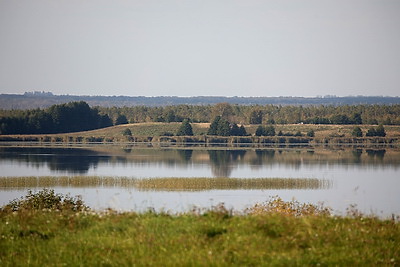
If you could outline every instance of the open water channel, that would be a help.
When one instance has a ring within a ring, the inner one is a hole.
[[[344,214],[350,205],[356,205],[361,212],[386,217],[392,214],[400,215],[400,148],[346,148],[342,147],[328,148],[258,148],[150,147],[141,147],[121,145],[65,146],[30,146],[14,145],[0,145],[0,204],[4,205],[13,199],[26,195],[28,189],[35,191],[40,190],[44,187],[55,189],[57,193],[81,195],[86,204],[95,209],[107,209],[143,211],[151,208],[158,211],[181,212],[190,210],[194,207],[206,209],[223,202],[227,208],[240,211],[257,203],[261,203],[273,196],[278,196],[287,201],[294,200],[313,204],[321,203],[332,208],[338,214]]]

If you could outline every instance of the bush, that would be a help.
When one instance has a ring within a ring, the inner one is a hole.
[[[260,126],[257,127],[255,134],[257,136],[263,136],[264,132],[264,127],[260,125]]]
[[[60,194],[55,194],[54,190],[44,189],[35,193],[29,190],[27,195],[21,199],[17,199],[12,201],[8,204],[2,208],[2,211],[9,211],[34,210],[51,210],[68,211],[72,211],[76,212],[90,210],[83,202],[80,197],[73,198],[68,195],[64,196]]]
[[[130,129],[128,128],[127,128],[123,130],[122,133],[123,136],[132,136],[132,133]]]
[[[275,136],[275,128],[272,126],[268,126],[264,127],[260,125],[256,130],[256,136]]]
[[[384,129],[383,125],[379,125],[377,128],[371,127],[366,134],[366,136],[371,136],[369,137],[374,136],[385,137],[386,135],[385,129]]]
[[[299,131],[297,131],[294,135],[294,136],[299,137],[303,136],[303,134]]]
[[[174,134],[170,132],[164,132],[159,135],[161,136],[174,136]]]
[[[230,133],[231,136],[246,136],[247,134],[247,133],[244,126],[242,124],[240,127],[235,123],[234,123],[231,128]]]
[[[355,126],[352,132],[352,136],[357,137],[362,137],[363,135],[361,128],[357,126],[356,128]]]
[[[98,137],[90,136],[92,137],[87,137],[85,138],[85,142],[91,143],[98,142],[103,142],[104,140],[104,138],[102,137]]]

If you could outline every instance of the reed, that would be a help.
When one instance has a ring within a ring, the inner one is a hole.
[[[58,177],[47,176],[43,177],[0,177],[0,189],[5,190],[39,188],[64,187],[74,187],[78,188],[91,187],[110,187],[133,188],[143,191],[193,191],[216,190],[233,190],[244,189],[249,190],[254,189],[326,189],[331,186],[331,182],[326,180],[302,178],[207,178],[203,177],[197,178],[149,178],[141,179],[126,177],[79,176],[66,176]]]
[[[56,187],[75,187],[79,188],[88,187],[133,187],[137,180],[131,178],[123,177],[113,177],[91,176],[67,176],[55,177],[51,176],[35,177],[25,176],[27,177],[0,177],[0,188],[5,189],[20,189],[33,188]]]
[[[330,182],[325,180],[302,178],[250,178],[246,179],[240,178],[152,178],[148,179],[138,180],[135,186],[140,190],[169,191],[193,191],[216,190],[233,190],[244,189],[248,190],[263,189],[321,189],[330,187]]]

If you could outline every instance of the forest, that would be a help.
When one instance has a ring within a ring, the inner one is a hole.
[[[0,112],[0,134],[40,134],[63,133],[84,131],[107,127],[113,125],[111,120],[107,114],[99,114],[98,108],[90,108],[86,102],[81,101],[79,102],[71,102],[67,104],[54,105],[46,109],[20,110],[15,110],[4,112]]]
[[[368,125],[400,125],[400,105],[347,105],[335,106],[331,105],[307,106],[255,105],[241,105],[225,103],[220,103],[213,105],[178,105],[151,107],[147,106],[121,107],[91,107],[84,101],[54,105],[45,109],[17,110],[0,110],[0,134],[42,134],[75,132],[96,129],[120,124],[148,122],[183,122],[183,121],[199,123],[218,123],[227,129],[220,132],[224,135],[235,133],[239,136],[246,135],[245,129],[239,127],[239,125],[309,124]],[[210,129],[209,135],[219,135],[217,130]],[[269,130],[260,128],[261,133]]]

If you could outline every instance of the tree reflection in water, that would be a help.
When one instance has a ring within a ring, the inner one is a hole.
[[[237,164],[238,161],[243,161],[244,157],[246,153],[246,150],[208,150],[211,166],[211,171],[215,177],[230,177],[233,169]]]
[[[368,156],[374,158],[374,157],[378,159],[379,160],[383,160],[383,159],[385,155],[386,151],[385,149],[379,150],[375,150],[367,149],[366,152]]]
[[[182,150],[177,150],[179,155],[184,162],[189,162],[192,158],[193,150],[184,149]]]
[[[51,171],[59,171],[80,174],[86,174],[91,167],[96,167],[101,162],[108,162],[111,157],[89,149],[58,148],[45,148],[41,147],[35,148],[14,148],[1,148],[0,159],[9,159],[23,162],[27,162],[38,167],[43,165],[47,165]]]

